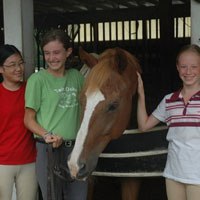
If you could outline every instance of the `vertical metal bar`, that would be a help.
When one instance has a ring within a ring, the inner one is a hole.
[[[80,23],[79,25],[78,38],[78,46],[80,46],[81,39],[80,36]]]
[[[103,41],[105,44],[105,22],[102,23],[103,27],[102,25],[103,29],[103,31],[102,29],[103,33]]]
[[[124,30],[125,32],[124,27],[124,21],[122,21],[122,41],[124,41]]]
[[[115,24],[116,22],[116,46],[118,43],[118,22],[116,20]]]
[[[131,41],[131,20],[129,20],[129,41]]]
[[[94,23],[94,52],[96,52],[97,54],[98,50],[98,43],[99,39],[98,28],[98,22]]]
[[[158,39],[158,34],[159,36],[158,31],[159,31],[158,26],[158,19],[156,19],[156,39]]]
[[[146,19],[143,19],[142,22],[142,37],[143,41],[145,41],[146,43],[147,35],[147,26]]]
[[[86,27],[86,23],[84,23],[84,46],[86,44],[87,40]]]
[[[92,49],[93,40],[94,42],[93,29],[92,31],[93,27],[93,25],[94,24],[90,23],[90,46]]]
[[[111,22],[109,22],[109,40],[111,43],[112,39],[112,33]]]
[[[178,38],[179,30],[179,25],[178,20],[179,22],[178,16],[176,19],[175,17],[176,30],[176,38]]]
[[[138,34],[139,24],[138,20],[134,21],[136,22],[135,25],[135,31],[136,33],[135,32],[136,36],[136,42],[138,39]]]
[[[151,24],[151,19],[149,19],[149,25],[148,29],[149,33],[149,39],[152,39],[152,33],[151,26],[152,22]]]
[[[186,26],[186,21],[184,16],[183,18],[183,38],[187,37],[186,36],[186,29],[185,31],[186,27],[185,24]]]

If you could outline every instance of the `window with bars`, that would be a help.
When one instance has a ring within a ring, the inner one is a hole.
[[[108,22],[99,22],[97,27],[95,31],[93,25],[89,23],[85,24],[80,24],[78,33],[74,39],[74,43],[81,42],[93,42],[94,40],[94,34],[98,35],[97,36],[97,41],[101,42],[102,41],[114,41],[119,40],[117,41],[136,40],[141,40],[145,38],[148,39],[159,39],[160,37],[160,20],[158,19],[150,19],[146,20],[132,20],[128,21]],[[191,35],[191,21],[190,17],[177,17],[179,18],[174,18],[174,37],[177,38],[181,38],[190,37]],[[70,27],[73,25],[67,25]]]

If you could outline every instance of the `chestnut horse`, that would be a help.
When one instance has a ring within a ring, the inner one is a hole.
[[[68,165],[72,178],[85,180],[92,172],[95,168],[100,154],[111,140],[120,137],[128,125],[131,112],[132,102],[132,96],[136,93],[137,85],[137,71],[141,74],[141,68],[136,58],[128,52],[120,48],[115,48],[111,49],[108,49],[101,54],[97,60],[93,55],[89,54],[82,49],[79,50],[81,60],[91,69],[80,95],[80,100],[82,107],[81,125],[79,130],[74,148],[68,161]],[[127,190],[132,190],[132,186],[134,187],[138,185],[134,179],[128,179],[123,184]],[[130,196],[122,198],[127,200],[130,199],[132,200],[136,197]],[[125,191],[124,191],[122,185],[122,196],[129,194]]]

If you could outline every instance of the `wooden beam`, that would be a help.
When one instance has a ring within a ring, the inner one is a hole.
[[[55,27],[59,25],[63,25],[73,23],[79,23],[77,24],[84,23],[106,22],[117,21],[136,20],[149,19],[150,16],[152,19],[156,19],[160,18],[159,12],[160,8],[156,7],[137,7],[139,8],[118,9],[112,10],[108,10],[91,11],[79,12],[60,14],[45,14],[35,15],[35,27],[41,27],[41,23],[42,19],[46,19],[45,23],[43,23],[44,28],[53,27]],[[185,5],[173,5],[172,7],[171,14],[172,12],[172,17],[179,17],[190,16],[190,9],[189,7],[185,7]]]

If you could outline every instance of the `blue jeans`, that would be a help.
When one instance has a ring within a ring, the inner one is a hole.
[[[56,200],[85,200],[87,199],[88,184],[88,181],[81,181],[67,182],[59,178],[54,175],[54,190],[56,194],[60,193],[62,193],[62,199],[58,199],[56,196]],[[42,194],[43,198],[43,200],[47,200],[47,169],[48,145],[44,143],[40,143],[38,142],[36,143],[37,149],[36,170],[37,177]],[[66,163],[68,155],[72,152],[73,147],[67,147],[62,148],[62,153],[64,153],[65,161]],[[58,150],[54,148],[55,152]],[[60,194],[59,194],[59,198],[60,198]]]

